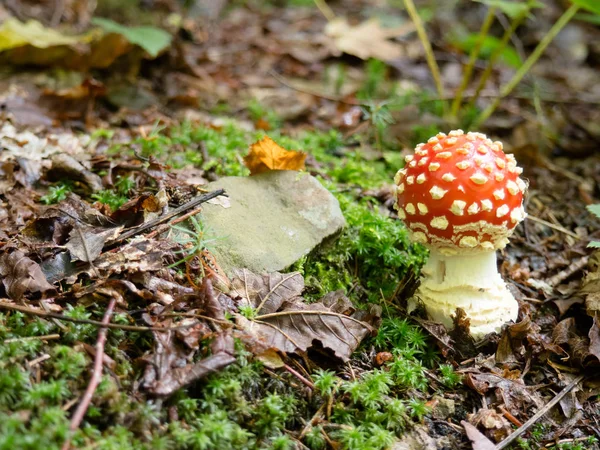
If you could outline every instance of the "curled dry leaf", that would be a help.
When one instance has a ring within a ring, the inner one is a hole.
[[[359,319],[359,313],[355,313],[350,301],[340,292],[327,296],[319,302],[306,304],[300,295],[304,287],[304,280],[298,272],[286,274],[276,273],[260,276],[244,270],[235,272],[232,278],[232,295],[237,295],[240,303],[246,302],[255,308],[256,316],[249,319],[241,315],[236,316],[237,327],[242,331],[241,338],[250,344],[259,354],[270,348],[289,353],[308,350],[318,343],[324,348],[332,352],[339,358],[346,361],[364,338],[373,330],[372,323],[375,317],[366,317],[367,321]]]
[[[306,153],[298,151],[287,150],[279,145],[269,137],[265,137],[251,145],[249,153],[244,159],[245,165],[249,168],[251,175],[262,173],[271,170],[302,170],[305,166]]]
[[[39,265],[21,252],[17,250],[12,253],[0,256],[0,275],[2,275],[2,282],[8,296],[14,300],[21,300],[26,293],[44,292],[54,288],[47,280]]]
[[[66,179],[77,180],[84,183],[94,192],[98,192],[104,188],[100,176],[87,169],[84,165],[72,156],[65,153],[58,153],[51,156],[52,166],[48,174],[48,178],[57,180]]]

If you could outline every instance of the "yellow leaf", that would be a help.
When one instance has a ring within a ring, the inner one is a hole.
[[[83,42],[89,42],[92,35],[71,36],[65,35],[53,29],[44,27],[40,22],[33,20],[23,23],[13,18],[10,18],[0,25],[0,51],[6,50],[27,45],[38,48],[47,48],[55,46],[69,46],[76,45]]]
[[[306,156],[305,152],[287,150],[280,146],[268,136],[267,136],[251,145],[249,153],[244,159],[245,164],[250,170],[252,176],[270,170],[300,170],[305,168],[304,164]]]

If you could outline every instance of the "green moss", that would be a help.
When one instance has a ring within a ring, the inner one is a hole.
[[[131,397],[143,367],[134,362],[155,345],[151,334],[109,329],[105,352],[117,364],[104,375],[80,429],[73,436],[74,448],[120,449],[210,449],[215,448],[292,449],[296,444],[289,431],[300,431],[324,403],[332,405],[330,421],[340,426],[333,430],[312,426],[302,441],[312,449],[327,448],[323,432],[341,443],[343,448],[376,449],[388,447],[410,421],[421,420],[428,410],[420,399],[407,400],[407,392],[429,390],[423,369],[436,359],[421,330],[407,321],[386,317],[377,337],[366,343],[380,351],[391,351],[397,358],[378,369],[366,371],[352,381],[344,380],[332,371],[318,370],[313,376],[315,395],[308,397],[289,374],[275,379],[237,345],[237,363],[160,403],[138,392],[134,402]],[[293,137],[269,133],[282,147],[306,151],[314,163],[308,167],[338,199],[348,224],[338,239],[295,264],[305,275],[308,297],[315,299],[333,290],[344,289],[357,304],[382,302],[382,295],[387,299],[408,274],[418,271],[425,257],[424,249],[410,243],[402,222],[391,218],[379,201],[364,192],[389,186],[402,161],[399,152],[381,151],[373,159],[358,138],[345,139],[338,131],[323,132],[305,132]],[[94,344],[99,330],[94,325],[65,322],[60,329],[54,322],[13,313],[0,316],[0,448],[60,448],[67,434],[71,409],[65,412],[64,406],[81,395],[87,385],[92,359],[78,343]],[[113,147],[114,152],[151,156],[175,168],[193,166],[218,176],[247,176],[249,172],[242,162],[250,144],[263,136],[263,132],[248,132],[231,122],[219,129],[185,123],[169,128],[156,126],[149,135]],[[97,193],[95,198],[115,209],[132,194],[134,183],[130,177],[120,177],[113,189]],[[101,319],[104,305],[66,305],[64,314],[77,319]],[[20,339],[60,332],[60,340],[45,342],[39,339]],[[111,318],[114,323],[131,324],[130,315],[117,313]],[[32,370],[27,363],[46,354],[51,356]],[[193,236],[190,245],[206,245],[202,237]],[[170,420],[168,412],[177,411],[176,420]],[[255,108],[256,118],[268,113]],[[452,373],[447,372],[448,388],[452,383]]]

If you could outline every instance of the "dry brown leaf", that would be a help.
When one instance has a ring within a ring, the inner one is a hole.
[[[70,253],[73,260],[78,260],[86,262],[93,262],[99,257],[106,242],[116,238],[122,229],[122,227],[118,227],[107,229],[85,226],[80,226],[76,224],[70,233],[70,239],[66,246]]]
[[[2,282],[6,290],[7,295],[14,300],[19,300],[28,292],[32,293],[49,291],[54,288],[47,280],[39,265],[28,257],[23,252],[17,250],[10,254],[5,254],[0,257],[0,274],[2,277]]]
[[[305,351],[319,343],[322,347],[332,352],[340,359],[347,361],[363,339],[373,330],[371,324],[359,319],[361,312],[356,312],[347,298],[340,292],[330,293],[317,303],[306,304],[300,295],[304,287],[304,281],[301,275],[296,272],[286,274],[276,273],[259,276],[247,270],[237,270],[231,278],[232,288],[230,295],[238,297],[238,303],[244,304],[254,307],[257,316],[249,319],[241,315],[236,316],[237,327],[243,332],[240,337],[250,345],[256,353],[262,354],[268,349],[276,349],[282,352],[291,353],[299,351]]]
[[[166,397],[171,395],[181,388],[209,375],[220,371],[235,361],[234,352],[234,341],[230,329],[222,329],[216,324],[217,331],[213,331],[207,324],[194,319],[185,319],[177,325],[192,325],[186,329],[176,331],[154,332],[156,346],[154,352],[147,355],[143,358],[147,363],[142,382],[143,386],[154,395]],[[196,300],[206,314],[220,322],[225,322],[225,313],[218,301],[209,278],[205,278],[201,287],[201,291]],[[194,355],[201,341],[209,336],[214,337],[209,345],[211,352],[210,356],[194,361]],[[169,319],[162,323],[160,318],[145,314],[144,318],[149,326],[172,326]]]
[[[496,448],[495,444],[491,441],[473,425],[463,420],[461,424],[464,428],[468,438],[471,441],[473,450],[493,450]]]
[[[285,300],[289,301],[301,296],[301,294],[304,289],[304,280],[302,276],[299,272],[293,272],[285,274],[276,272],[271,274],[257,275],[246,269],[238,269],[233,271],[231,279],[231,288],[230,295],[241,299],[249,305],[256,309],[259,314],[268,314],[278,311]]]
[[[251,145],[249,154],[244,159],[245,164],[250,170],[251,175],[262,173],[271,170],[302,170],[305,166],[304,164],[306,156],[305,152],[287,150],[280,146],[268,136],[267,136]]]
[[[328,23],[325,29],[325,34],[333,38],[335,47],[341,52],[356,56],[362,59],[376,58],[385,61],[389,61],[402,57],[405,53],[402,45],[390,41],[389,39],[412,32],[415,29],[411,22],[400,27],[394,28],[386,28],[382,27],[380,21],[374,18],[354,26],[350,25],[345,18],[336,18]]]

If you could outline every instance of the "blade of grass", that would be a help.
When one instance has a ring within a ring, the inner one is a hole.
[[[314,0],[315,5],[327,20],[327,21],[331,21],[335,19],[335,14],[332,9],[328,6],[325,0]]]
[[[441,81],[441,77],[438,64],[435,59],[431,45],[421,19],[415,7],[413,0],[403,0],[408,13],[415,26],[419,38],[424,48],[428,65],[433,77],[437,92],[440,98],[445,98],[444,88]],[[447,106],[445,102],[443,106]]]
[[[517,17],[513,20],[510,27],[506,29],[499,45],[494,50],[490,56],[488,63],[479,81],[474,94],[468,104],[468,108],[475,104],[481,92],[485,86],[492,72],[496,61],[501,54],[516,30],[527,16],[527,11]]]
[[[537,61],[550,43],[556,36],[573,17],[579,9],[579,5],[571,5],[563,14],[539,43],[533,52],[512,78],[501,90],[499,95],[475,120],[473,124],[474,128],[478,127],[492,115],[499,105],[502,99],[508,95],[519,83]]]
[[[464,72],[461,83],[451,106],[451,116],[456,119],[463,98],[463,94],[471,79],[476,60],[477,60],[485,39],[494,20],[496,9],[496,7],[490,7],[481,28],[476,42],[469,55],[469,60]]]

